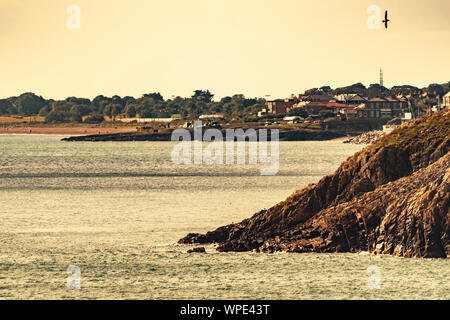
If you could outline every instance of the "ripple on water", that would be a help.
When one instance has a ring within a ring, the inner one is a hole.
[[[187,254],[188,246],[175,244],[178,239],[190,232],[204,232],[229,223],[239,221],[282,200],[295,190],[317,180],[336,169],[340,163],[361,147],[333,142],[280,142],[280,174],[272,177],[262,177],[252,166],[174,166],[170,160],[171,143],[162,142],[96,143],[64,143],[54,136],[0,136],[1,151],[0,156],[0,244],[0,298],[7,299],[296,299],[449,299],[449,264],[447,260],[406,259],[366,254],[288,254],[218,253],[211,244],[205,254]],[[81,290],[68,290],[66,286],[68,265],[78,266],[81,271]],[[380,290],[369,290],[367,286],[367,268],[373,264],[380,268]]]

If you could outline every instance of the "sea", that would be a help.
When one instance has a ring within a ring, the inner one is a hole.
[[[315,142],[279,142],[279,170],[276,175],[262,176],[257,164],[176,164],[170,156],[177,142],[62,142],[63,136],[47,135],[0,135],[0,299],[231,299],[450,299],[450,262],[446,259],[412,259],[375,255],[365,252],[352,254],[240,253],[219,253],[213,244],[206,246],[206,253],[194,254],[186,253],[194,246],[177,244],[178,240],[191,232],[203,233],[224,225],[240,221],[283,200],[291,194],[337,169],[340,163],[363,147],[335,141]]]

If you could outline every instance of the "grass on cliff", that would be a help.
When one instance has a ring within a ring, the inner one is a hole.
[[[445,110],[430,116],[425,116],[413,122],[403,125],[381,139],[373,145],[376,148],[391,145],[396,145],[404,143],[411,140],[422,141],[420,140],[426,141],[433,137],[436,138],[450,138],[450,110]]]

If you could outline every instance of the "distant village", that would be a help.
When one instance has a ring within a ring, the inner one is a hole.
[[[355,93],[334,95],[330,95],[326,93],[318,93],[307,95],[301,94],[297,96],[292,95],[291,98],[270,100],[265,102],[265,107],[258,112],[258,118],[263,119],[270,118],[274,119],[274,116],[285,116],[279,119],[279,123],[307,123],[312,122],[319,123],[323,121],[324,115],[333,120],[382,119],[388,120],[396,118],[400,118],[407,121],[421,116],[425,113],[433,113],[441,110],[450,108],[450,91],[444,95],[438,104],[427,109],[421,110],[415,106],[415,100],[421,97],[425,97],[430,93],[423,92],[406,95],[398,95],[394,97],[378,97],[368,98]],[[157,121],[168,122],[172,122],[173,118],[148,119],[144,118],[123,118],[118,121],[144,123]],[[202,114],[197,119],[209,122],[219,122],[224,121],[225,117],[221,114]],[[186,122],[185,127],[193,126],[192,122]],[[276,119],[268,122],[277,124]],[[291,115],[298,113],[302,115]],[[316,120],[320,117],[322,120]]]
[[[193,97],[164,99],[160,93],[144,94],[141,98],[115,96],[111,97],[100,95],[91,100],[86,98],[70,97],[64,100],[45,99],[33,93],[25,93],[19,96],[0,99],[0,127],[7,127],[29,125],[54,125],[60,123],[84,123],[88,125],[135,128],[138,132],[160,132],[164,130],[178,128],[193,128],[195,120],[201,120],[203,126],[226,129],[235,127],[250,128],[265,126],[282,126],[287,130],[315,130],[343,132],[347,134],[380,129],[386,125],[398,124],[415,119],[425,114],[430,114],[450,107],[450,82],[442,84],[432,84],[422,89],[409,85],[395,86],[389,89],[384,87],[381,69],[379,83],[365,87],[361,82],[345,87],[333,89],[328,86],[306,90],[304,93],[280,99],[246,98],[242,93],[213,100],[214,95],[208,90],[195,90]]]
[[[356,93],[351,93],[332,95],[325,92],[315,92],[311,94],[301,94],[297,96],[293,95],[289,98],[266,101],[265,107],[260,110],[257,115],[259,122],[263,122],[267,125],[311,124],[320,124],[322,128],[328,128],[330,124],[345,120],[350,127],[360,122],[368,123],[375,122],[379,124],[372,128],[382,129],[386,132],[390,132],[401,124],[415,119],[425,114],[429,114],[450,108],[450,90],[441,98],[437,96],[437,104],[426,108],[420,108],[415,104],[419,100],[431,96],[435,97],[435,93],[419,89],[406,94],[401,94],[391,97],[365,97]],[[225,121],[224,116],[219,114],[203,114],[198,119],[209,124],[217,124]],[[183,127],[192,127],[194,122],[186,122]]]
[[[450,90],[441,98],[437,97],[435,105],[428,108],[421,108],[417,105],[417,101],[426,99],[430,96],[435,97],[435,93],[420,89],[411,91],[407,94],[400,94],[393,96],[366,97],[356,93],[349,93],[333,95],[317,90],[310,94],[293,95],[289,98],[266,101],[263,107],[258,111],[256,119],[237,124],[222,114],[202,114],[196,119],[202,121],[202,126],[224,129],[239,126],[249,128],[263,125],[272,127],[283,126],[283,130],[303,130],[307,129],[333,131],[349,135],[372,130],[381,130],[385,133],[389,133],[402,124],[415,119],[425,114],[430,114],[450,107]],[[194,128],[194,120],[173,119],[173,117],[164,119],[124,118],[118,120],[124,122],[147,123],[138,127],[138,132],[159,132],[162,128],[174,128],[178,127],[189,128]],[[166,124],[161,126],[161,122]]]
[[[305,111],[309,115],[319,115],[321,112],[326,113],[333,114],[339,117],[345,116],[346,119],[370,118],[383,118],[387,119],[402,118],[410,119],[419,116],[422,112],[418,110],[414,110],[414,100],[416,97],[412,95],[399,95],[395,97],[379,97],[371,98],[363,97],[357,94],[341,94],[333,96],[323,93],[319,94],[293,96],[287,99],[279,99],[266,102],[266,107],[259,112],[258,116],[270,115],[288,114],[292,111],[300,109]],[[429,109],[424,110],[428,113],[435,112],[443,109],[450,108],[450,91],[443,98],[441,103]],[[301,117],[288,117],[289,120],[294,121]],[[422,93],[423,97],[429,93]]]

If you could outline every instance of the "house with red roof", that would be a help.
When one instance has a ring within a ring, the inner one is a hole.
[[[288,99],[278,99],[271,101],[267,101],[265,105],[266,105],[266,107],[261,114],[261,115],[266,114],[284,114],[289,112],[299,101],[298,99],[294,98],[290,98]]]
[[[357,107],[358,113],[358,118],[388,118],[403,117],[404,113],[407,109],[408,105],[407,101],[405,99],[389,98],[383,98],[377,97],[368,100]]]

